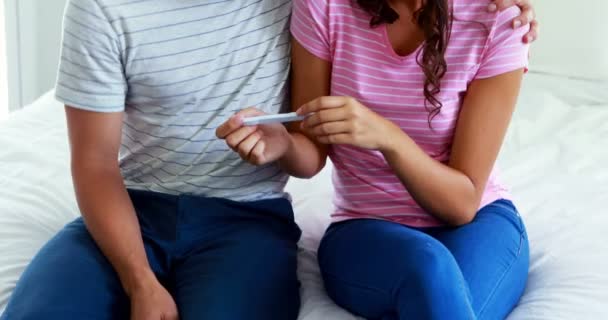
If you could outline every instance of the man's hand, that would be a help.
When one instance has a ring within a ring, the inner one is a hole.
[[[281,158],[286,153],[290,146],[291,142],[291,136],[283,124],[269,124],[253,126],[243,126],[242,122],[245,117],[264,115],[264,112],[254,108],[247,108],[237,113],[224,123],[215,131],[218,138],[226,140],[231,149],[238,153],[243,160],[255,165],[262,165],[273,162]]]
[[[492,3],[488,7],[489,12],[501,11],[510,7],[516,5],[520,7],[522,12],[521,15],[513,20],[513,28],[517,28],[525,26],[529,24],[531,28],[529,32],[524,36],[523,41],[526,43],[530,43],[534,41],[538,38],[539,32],[539,26],[531,0],[491,0]]]
[[[140,283],[129,292],[131,304],[131,320],[177,320],[179,319],[177,307],[172,296],[168,292],[158,281],[153,274],[147,280]]]

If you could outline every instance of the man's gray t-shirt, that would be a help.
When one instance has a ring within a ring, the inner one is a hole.
[[[125,112],[119,164],[128,188],[175,194],[192,194],[243,201],[283,197],[287,176],[275,163],[257,167],[245,162],[222,141],[214,136],[216,128],[238,110],[253,105],[271,114],[286,110],[289,67],[289,30],[290,0],[70,0],[65,15],[62,55],[56,90],[57,99],[72,107],[99,112]]]

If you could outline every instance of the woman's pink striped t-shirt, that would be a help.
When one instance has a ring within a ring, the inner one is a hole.
[[[296,40],[316,57],[332,62],[331,95],[354,97],[377,113],[394,122],[434,159],[446,163],[449,159],[456,124],[467,88],[471,81],[495,76],[526,67],[528,60],[528,47],[521,42],[527,28],[512,30],[512,21],[519,13],[519,9],[513,8],[500,13],[487,13],[488,0],[451,0],[454,21],[446,55],[447,71],[441,83],[441,92],[438,96],[443,104],[442,112],[432,119],[432,130],[428,124],[428,114],[423,93],[424,75],[415,59],[420,49],[405,57],[396,54],[388,39],[386,25],[371,28],[369,15],[352,0],[294,0],[291,31]],[[333,177],[336,194],[334,202],[336,209],[332,216],[335,221],[357,218],[383,219],[418,227],[442,225],[442,223],[420,207],[407,191],[379,152],[343,145],[333,145],[329,154],[335,166]],[[510,199],[509,191],[499,182],[495,168],[490,177],[481,202],[482,207],[498,199]]]

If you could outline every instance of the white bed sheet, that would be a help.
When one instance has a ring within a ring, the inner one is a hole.
[[[525,294],[509,319],[599,319],[608,316],[604,304],[608,299],[608,239],[605,229],[608,225],[608,100],[606,84],[593,84],[539,75],[529,75],[526,80],[519,107],[499,161],[503,169],[503,176],[510,184],[528,228],[531,244],[531,261],[529,281]],[[0,122],[0,310],[2,310],[19,276],[36,251],[59,229],[78,214],[68,170],[69,157],[62,107],[47,94],[31,106],[11,116],[8,121]],[[301,320],[317,320],[326,319],[347,320],[356,318],[338,307],[325,295],[315,259],[318,242],[329,221],[328,214],[332,209],[330,167],[311,181],[292,179],[287,187],[293,196],[298,222],[303,230],[299,260],[299,275],[303,284]]]

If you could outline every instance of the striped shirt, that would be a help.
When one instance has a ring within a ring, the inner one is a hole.
[[[519,9],[513,8],[501,13],[487,13],[487,0],[452,0],[454,20],[452,32],[446,55],[447,73],[441,83],[441,92],[437,97],[444,103],[441,113],[432,119],[432,130],[428,124],[429,113],[425,107],[423,89],[425,76],[415,59],[421,48],[408,56],[400,56],[394,50],[388,38],[386,25],[370,28],[370,16],[350,0],[295,0],[291,31],[295,38],[312,54],[332,63],[331,95],[354,97],[372,110],[395,123],[435,160],[448,163],[457,120],[468,85],[474,80],[492,77],[527,66],[528,48],[521,42],[525,27],[514,31],[510,21],[519,14]],[[334,221],[356,218],[369,218],[384,219],[417,227],[441,225],[441,222],[421,208],[404,187],[380,152],[343,145],[331,146],[329,154],[335,166],[333,179],[336,193]],[[508,190],[498,180],[497,171],[493,170],[484,193],[481,207],[501,198],[509,199]]]
[[[287,107],[287,83],[289,68],[289,19],[291,8],[291,0],[179,0],[70,0],[65,13],[63,41],[60,67],[56,90],[56,98],[71,107],[98,112],[124,112],[122,143],[119,157],[121,170],[128,188],[175,194],[192,194],[243,201],[285,197],[283,190],[288,177],[275,163],[257,167],[245,162],[215,135],[216,128],[238,110],[253,105],[269,113],[278,113]]]

